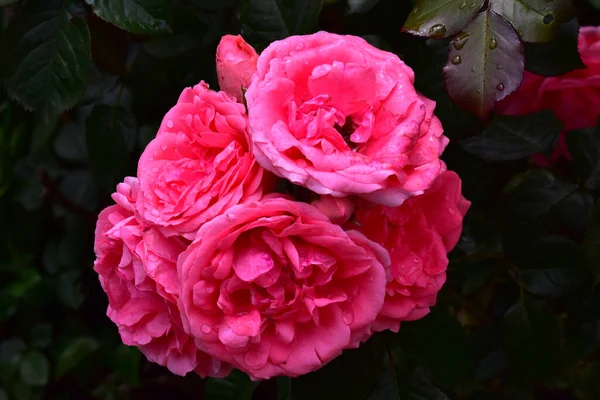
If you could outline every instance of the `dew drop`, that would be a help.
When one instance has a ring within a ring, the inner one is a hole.
[[[157,167],[153,167],[152,170],[153,173],[157,173],[159,170],[159,168]]]
[[[161,144],[161,149],[164,151],[166,151],[167,147],[167,145],[163,144],[162,146]]]
[[[460,50],[464,47],[472,33],[466,32],[456,36],[453,40],[453,46],[456,50]]]
[[[448,208],[448,212],[450,215],[454,215],[456,212],[456,210],[454,208],[450,207]]]
[[[459,9],[462,10],[466,7],[466,2],[462,2],[459,6]]]
[[[354,313],[351,311],[347,311],[343,313],[342,318],[345,324],[346,323],[348,325],[352,324],[352,323],[354,319]]]
[[[497,90],[500,91],[504,91],[505,87],[503,84],[504,83],[499,83],[496,87]]]
[[[476,70],[475,67],[472,67],[471,70],[472,73],[475,73]]]
[[[206,288],[205,291],[206,294],[210,294],[214,293],[215,289],[213,286],[210,286]]]
[[[414,258],[413,259],[413,263],[418,264],[420,260],[420,259],[416,257]]]
[[[451,59],[452,64],[457,65],[461,64],[462,63],[462,59],[460,55],[456,55]]]
[[[436,24],[432,26],[431,26],[428,32],[429,36],[434,38],[438,38],[443,37],[446,33],[447,30],[444,24]]]
[[[151,215],[155,216],[155,217],[159,215],[159,214],[158,210],[154,209],[152,210],[151,211]]]
[[[554,20],[554,16],[551,14],[549,13],[545,15],[543,19],[543,23],[547,25],[551,24]]]
[[[416,6],[413,10],[413,14],[417,14],[419,12],[419,8],[417,7]]]
[[[497,41],[495,37],[492,37],[490,40],[489,44],[489,48],[491,49],[495,49],[497,46]]]
[[[203,324],[201,327],[201,331],[206,334],[210,333],[211,329],[211,327],[207,324]]]
[[[476,3],[472,3],[469,5],[469,9],[473,9],[476,5]]]
[[[174,124],[172,120],[168,120],[167,123],[167,127],[169,128],[173,128],[174,126]]]
[[[500,64],[497,64],[496,67],[497,70],[502,70],[503,68],[504,67]]]

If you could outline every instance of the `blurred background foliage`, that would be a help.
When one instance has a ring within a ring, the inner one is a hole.
[[[445,89],[442,69],[448,62],[449,34],[432,39],[400,32],[415,3],[395,0],[111,0],[0,0],[0,71],[4,89],[0,93],[0,399],[124,399],[309,400],[580,399],[600,399],[600,289],[597,285],[600,272],[600,135],[595,127],[573,133],[568,145],[575,162],[538,167],[527,160],[531,154],[550,152],[562,127],[552,114],[543,112],[516,118],[493,116],[487,123],[452,102]],[[361,36],[377,47],[394,52],[416,71],[416,89],[438,102],[437,113],[451,142],[443,158],[463,179],[465,196],[473,202],[459,246],[451,253],[448,280],[432,313],[422,320],[404,324],[398,334],[380,333],[356,350],[348,351],[319,371],[297,379],[280,378],[254,383],[238,372],[225,379],[203,379],[191,374],[182,379],[145,360],[136,349],[121,345],[116,327],[105,316],[107,300],[92,269],[94,224],[98,212],[111,203],[110,194],[125,175],[135,175],[138,156],[155,133],[163,115],[176,101],[183,88],[204,80],[217,89],[214,57],[220,36],[240,33],[260,51],[273,40],[318,29]],[[576,19],[560,25],[560,34],[545,44],[525,44],[525,69],[552,76],[580,66],[575,41],[578,25],[600,24],[600,1],[574,1]]]

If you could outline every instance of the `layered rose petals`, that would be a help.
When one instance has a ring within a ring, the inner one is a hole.
[[[389,257],[385,250],[356,231],[345,232],[313,206],[280,198],[272,198],[233,207],[201,227],[195,240],[179,259],[178,267],[183,284],[179,305],[185,328],[194,338],[199,349],[228,362],[258,380],[278,375],[297,376],[317,369],[338,355],[344,348],[356,347],[382,307]]]
[[[340,197],[356,194],[370,201],[389,206],[397,206],[410,196],[422,194],[446,167],[439,157],[447,143],[439,120],[433,115],[434,103],[416,93],[413,85],[414,73],[396,55],[377,49],[358,37],[337,35],[323,32],[311,35],[291,37],[271,44],[259,57],[257,71],[246,94],[254,152],[259,164],[274,173],[319,194]]]
[[[390,208],[371,204],[361,201],[357,203],[353,220],[345,226],[360,230],[370,239],[384,246],[389,253],[391,260],[391,278],[387,283],[385,303],[373,329],[379,331],[386,329],[398,331],[401,322],[419,319],[425,316],[436,302],[437,294],[446,280],[447,254],[457,243],[462,229],[462,220],[471,204],[461,194],[461,180],[454,172],[445,171],[423,195],[411,198],[400,207]]]
[[[206,84],[201,83],[192,88],[185,89],[174,107],[165,116],[156,138],[151,141],[140,158],[138,172],[142,193],[138,199],[137,210],[144,219],[162,227],[166,235],[181,234],[191,239],[201,224],[220,214],[227,208],[245,201],[259,200],[263,192],[263,170],[252,155],[247,136],[247,119],[244,106],[225,93],[211,91]]]
[[[156,228],[140,224],[133,213],[139,184],[135,178],[127,178],[118,188],[112,198],[118,203],[100,212],[96,230],[95,250],[97,257],[93,267],[99,275],[100,282],[109,299],[107,315],[118,326],[121,337],[125,344],[139,347],[149,360],[165,366],[175,374],[183,375],[193,370],[203,376],[224,376],[230,371],[230,366],[198,350],[193,341],[183,330],[176,304],[181,286],[176,271],[176,259],[189,243],[180,237],[165,238]]]

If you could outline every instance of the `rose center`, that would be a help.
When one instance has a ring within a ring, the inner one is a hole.
[[[352,117],[347,116],[342,126],[336,123],[334,127],[340,134],[344,140],[352,150],[356,149],[357,146],[358,145],[351,140],[351,136],[357,128],[357,124],[353,122]]]

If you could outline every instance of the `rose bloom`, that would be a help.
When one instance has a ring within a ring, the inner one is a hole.
[[[312,35],[294,36],[272,43],[259,57],[257,69],[246,94],[254,152],[258,161],[265,169],[319,194],[340,197],[356,194],[370,201],[389,206],[398,206],[408,197],[422,193],[446,167],[438,158],[447,144],[440,122],[433,114],[435,103],[421,96],[414,90],[414,72],[394,54],[377,49],[360,38],[320,32]]]
[[[581,58],[586,68],[571,71],[557,77],[544,77],[525,71],[523,81],[519,89],[497,105],[497,112],[506,115],[523,115],[544,109],[551,109],[564,125],[564,132],[597,125],[597,117],[600,113],[600,27],[582,27],[579,34],[578,47]],[[562,156],[570,157],[565,143],[564,134],[562,134],[550,159],[555,160]]]
[[[217,48],[216,57],[216,65],[219,84],[221,90],[234,97],[241,102],[243,98],[243,94],[242,89],[247,89],[250,84],[252,75],[256,70],[256,64],[258,59],[258,55],[252,46],[245,42],[241,36],[225,35],[222,38]]]
[[[95,257],[94,269],[99,275],[100,282],[109,299],[107,315],[118,327],[121,338],[126,345],[137,346],[148,359],[168,368],[173,374],[184,375],[194,369],[200,376],[226,376],[232,367],[198,350],[193,341],[183,330],[176,304],[181,285],[177,276],[176,261],[178,256],[186,248],[188,241],[174,236],[166,239],[157,229],[139,223],[134,214],[134,206],[139,184],[136,178],[126,178],[124,183],[119,184],[113,198],[117,204],[107,208],[100,213],[95,234]]]
[[[382,307],[385,293],[386,271],[390,261],[386,251],[357,231],[346,232],[311,205],[273,197],[253,203],[247,203],[233,207],[201,227],[195,240],[177,261],[183,285],[179,304],[185,329],[194,337],[198,348],[231,364],[250,375],[251,379],[265,379],[276,375],[297,376],[316,370],[340,354],[343,349],[356,346],[369,334],[369,328]]]
[[[373,329],[377,331],[388,329],[398,332],[401,321],[417,320],[428,314],[431,306],[435,304],[438,293],[445,281],[448,262],[447,254],[458,242],[462,228],[462,221],[471,203],[461,195],[461,181],[457,174],[451,171],[445,171],[423,195],[410,198],[401,207],[393,208],[370,204],[364,201],[359,201],[355,208],[354,219],[345,226],[360,230],[370,239],[384,246],[389,252],[391,260],[391,279],[387,282],[385,303]]]
[[[156,137],[148,144],[139,161],[138,172],[141,188],[141,194],[136,205],[138,211],[144,219],[160,226],[167,235],[180,234],[192,239],[201,224],[219,214],[228,207],[242,202],[257,200],[262,196],[264,171],[256,161],[250,149],[247,128],[247,118],[244,106],[225,93],[209,90],[208,85],[202,82],[192,88],[185,88],[177,103],[165,116]]]

